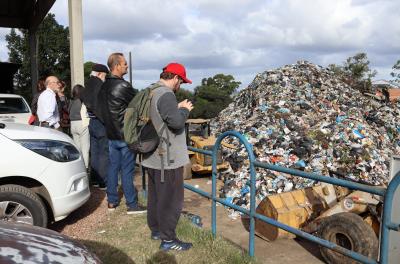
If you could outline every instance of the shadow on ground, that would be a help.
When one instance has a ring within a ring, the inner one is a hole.
[[[64,229],[65,226],[73,224],[77,221],[86,217],[91,214],[99,207],[103,200],[105,196],[105,191],[101,190],[97,188],[91,188],[91,195],[89,199],[86,203],[76,210],[71,213],[68,217],[60,221],[51,224],[47,227],[50,229],[60,232]]]
[[[96,241],[84,240],[77,240],[81,243],[87,247],[92,253],[96,254],[99,259],[104,263],[102,264],[135,264],[135,262],[127,255],[124,252],[117,248],[109,244],[101,243]],[[162,263],[170,263],[168,262],[159,262]],[[150,262],[153,263],[160,263],[158,262]]]
[[[320,250],[318,244],[312,242],[306,239],[299,237],[297,237],[293,240],[319,260],[324,261],[324,260],[320,252]],[[247,232],[249,232],[250,228],[250,218],[246,216],[242,216],[241,219],[243,225]],[[255,235],[263,240],[267,241],[269,240],[265,240],[263,237],[259,236],[257,234]]]
[[[320,252],[320,248],[319,245],[308,240],[304,239],[300,237],[296,237],[295,240],[295,241],[314,256],[320,260],[323,261],[325,261],[322,256]]]
[[[177,261],[175,256],[162,251],[158,251],[153,255],[146,261],[146,264],[177,264]]]

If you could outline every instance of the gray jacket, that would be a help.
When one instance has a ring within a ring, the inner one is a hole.
[[[188,150],[187,150],[185,130],[185,123],[189,115],[189,110],[185,108],[178,108],[178,104],[175,95],[171,89],[165,86],[161,86],[153,91],[153,95],[150,110],[150,116],[154,126],[158,132],[164,123],[167,125],[167,129],[165,129],[162,136],[167,138],[167,131],[169,134],[169,140],[170,144],[169,148],[170,156],[170,164],[167,163],[167,155],[165,155],[164,164],[164,169],[175,169],[183,166],[189,163]],[[142,165],[149,168],[161,170],[161,159],[158,153],[158,149],[156,151],[149,155],[143,157]],[[167,146],[164,142],[162,147],[166,150]]]

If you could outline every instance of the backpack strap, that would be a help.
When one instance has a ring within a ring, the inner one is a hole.
[[[170,152],[169,145],[170,143],[168,129],[166,129],[166,124],[165,121],[158,132],[157,132],[159,136],[160,140],[160,142],[158,148],[158,153],[160,157],[161,163],[161,183],[164,183],[164,155],[166,151],[167,157],[167,162],[168,166],[169,166],[171,162],[170,157]],[[167,136],[167,138],[163,137],[163,133],[165,129]],[[163,143],[167,144],[166,145],[166,150],[162,147]]]
[[[165,156],[165,152],[167,156],[167,163],[169,167],[172,162],[174,161],[170,159],[170,137],[169,132],[167,128],[167,126],[165,122],[163,122],[163,124],[159,130],[157,132],[158,135],[160,140],[158,148],[157,148],[161,163],[161,183],[165,182],[164,166]],[[153,90],[158,89],[156,88],[162,87],[162,85],[158,83],[156,83],[151,86],[151,99],[152,97]],[[166,137],[163,137],[163,133],[165,129],[166,133]],[[167,144],[166,145],[166,151],[163,147],[163,143]]]

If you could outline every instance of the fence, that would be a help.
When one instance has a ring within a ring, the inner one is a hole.
[[[389,230],[400,231],[400,223],[392,223],[392,210],[394,195],[400,184],[400,172],[392,179],[387,189],[379,187],[370,186],[353,182],[301,171],[256,161],[252,147],[243,135],[235,131],[228,131],[221,134],[217,139],[212,151],[188,147],[189,150],[212,156],[212,190],[211,194],[203,191],[188,184],[184,184],[185,188],[199,194],[212,200],[212,233],[215,238],[216,234],[216,202],[222,204],[249,216],[250,220],[249,233],[249,256],[254,257],[255,218],[311,241],[363,263],[378,263],[376,260],[370,259],[358,253],[339,246],[336,244],[320,238],[272,219],[256,213],[256,207],[255,194],[256,190],[255,186],[256,178],[255,167],[263,168],[293,175],[314,180],[328,183],[366,192],[384,197],[384,203],[383,214],[381,224],[380,245],[379,254],[380,258],[379,263],[388,264],[389,252]],[[216,188],[217,166],[217,152],[220,147],[222,140],[227,137],[235,137],[239,139],[240,143],[244,145],[248,154],[250,171],[250,210],[245,209],[222,199],[217,197]]]

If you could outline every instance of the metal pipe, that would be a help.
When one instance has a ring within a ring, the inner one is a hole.
[[[254,258],[254,249],[255,227],[255,221],[254,217],[255,213],[255,171],[254,164],[255,158],[252,147],[248,142],[244,136],[236,131],[227,131],[218,136],[214,145],[213,152],[213,171],[216,171],[217,157],[217,153],[223,139],[227,137],[232,136],[238,138],[241,144],[245,146],[250,162],[250,186],[251,184],[250,191],[250,219],[249,242],[249,255]],[[213,184],[215,180],[216,182],[216,174],[213,173]],[[212,218],[213,222],[213,227],[216,223],[216,219]],[[214,201],[212,206],[216,207],[216,203]],[[213,185],[213,192],[215,192],[215,186]],[[217,209],[213,209],[213,211]]]
[[[133,85],[132,82],[132,59],[131,52],[129,52],[129,76],[130,84]]]
[[[384,264],[388,263],[389,259],[389,254],[388,256],[389,248],[389,235],[391,227],[393,227],[393,223],[391,222],[392,216],[392,211],[394,195],[400,184],[400,172],[398,172],[394,178],[390,182],[384,197],[383,211],[383,215],[381,223],[380,246],[380,263]],[[398,223],[397,226],[400,226]]]
[[[392,206],[395,193],[400,184],[400,172],[397,173],[390,183],[387,189],[365,185],[345,180],[333,178],[313,173],[308,173],[301,171],[282,167],[275,165],[263,163],[255,160],[254,154],[251,146],[248,142],[245,137],[236,131],[228,131],[221,134],[216,141],[212,152],[210,151],[189,147],[189,150],[212,156],[212,195],[188,184],[184,184],[185,188],[211,199],[212,199],[212,228],[213,236],[216,237],[216,203],[218,202],[245,214],[250,216],[249,254],[252,258],[254,255],[254,231],[255,218],[272,225],[299,236],[359,261],[370,264],[378,262],[353,251],[341,247],[334,243],[317,237],[295,228],[289,226],[267,217],[256,213],[255,208],[255,167],[259,167],[310,179],[329,183],[382,196],[384,196],[384,208],[381,229],[380,263],[387,264],[388,260],[389,234],[389,230],[400,230],[400,224],[391,222]],[[248,154],[250,165],[250,211],[221,199],[216,197],[217,156],[217,153],[223,139],[229,136],[233,136],[239,139],[240,143],[244,145]]]
[[[356,189],[373,194],[384,196],[386,191],[384,188],[371,186],[366,185],[345,180],[334,178],[313,173],[309,173],[302,171],[283,167],[275,165],[260,162],[255,160],[254,165],[257,167],[259,167],[285,173],[301,177],[333,184],[345,187],[352,189]]]
[[[312,235],[293,227],[286,225],[271,218],[270,218],[257,213],[253,215],[256,218],[271,225],[276,226],[286,231],[311,241],[335,251],[352,258],[364,262],[362,263],[367,263],[374,264],[378,262],[368,258],[360,254],[344,248],[339,246],[336,244],[331,242]],[[220,198],[214,199],[219,203],[234,209],[244,214],[248,215],[252,212],[241,207],[226,201]],[[204,196],[212,199],[211,195],[204,191],[194,187],[193,185],[184,184],[185,188],[186,188],[194,192]]]

